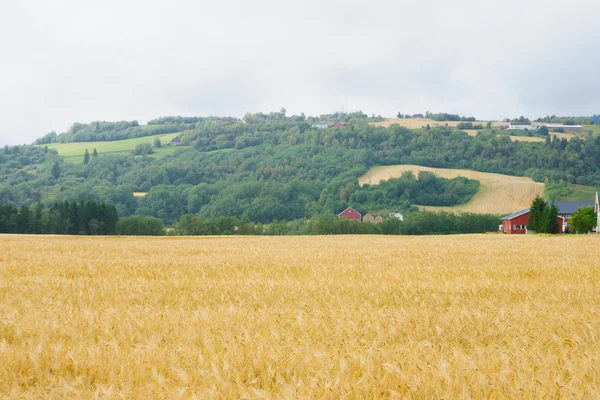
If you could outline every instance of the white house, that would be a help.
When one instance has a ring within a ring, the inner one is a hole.
[[[389,213],[389,217],[391,218],[395,218],[401,221],[403,221],[403,215],[399,213]],[[600,219],[600,215],[599,213],[599,217]]]
[[[527,124],[513,123],[509,123],[508,131],[509,130],[538,130],[539,126],[537,125]]]

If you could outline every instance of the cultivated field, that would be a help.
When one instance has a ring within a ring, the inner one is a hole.
[[[83,156],[86,148],[91,155],[94,148],[98,151],[99,155],[115,154],[114,155],[131,153],[138,144],[153,144],[154,139],[158,137],[161,141],[163,145],[168,145],[172,139],[182,133],[171,133],[169,134],[164,134],[131,139],[120,140],[116,141],[90,142],[59,143],[49,144],[47,148],[56,149],[60,156],[65,157],[65,161],[76,163],[83,163]],[[151,156],[158,157],[173,153],[176,147],[165,146],[160,148],[154,148],[155,153]]]
[[[273,398],[339,399],[344,398],[594,398],[600,397],[600,235],[550,237],[494,235],[469,235],[444,237],[351,237],[91,238],[0,236],[0,398]]]
[[[384,121],[378,122],[371,122],[370,124],[377,126],[388,127],[395,124],[411,129],[417,129],[424,128],[427,124],[432,127],[449,125],[447,126],[455,127],[462,121],[435,121],[431,119],[409,119],[385,118]],[[537,137],[517,136],[511,136],[508,137],[513,141],[536,142],[543,142],[545,139]],[[560,139],[564,138],[568,140],[576,136],[575,134],[569,133],[558,133],[550,132],[550,135],[556,136]],[[498,128],[503,125],[508,125],[505,122],[493,121],[491,126]],[[478,130],[465,130],[465,132],[471,136],[476,136]],[[581,133],[582,136],[591,128],[587,126],[585,128]],[[472,122],[475,124],[482,124],[485,126],[486,122]]]
[[[377,184],[379,181],[401,176],[404,171],[411,171],[417,176],[419,171],[428,171],[433,173],[437,176],[451,179],[460,176],[478,180],[480,184],[479,190],[468,204],[451,207],[420,207],[424,209],[434,211],[466,212],[500,214],[509,214],[528,207],[536,196],[544,197],[544,184],[533,182],[530,178],[480,172],[469,170],[434,168],[413,165],[376,166],[358,179],[361,185],[366,183]]]
[[[385,118],[384,121],[378,122],[372,122],[371,125],[377,126],[388,127],[395,124],[411,129],[417,129],[422,128],[429,124],[432,127],[439,126],[443,126],[447,125],[452,127],[456,127],[462,121],[434,121],[434,120],[425,118],[421,119],[407,119],[389,118]],[[492,126],[499,127],[507,123],[497,122],[492,122]],[[485,126],[486,122],[473,122],[476,124],[482,124]]]

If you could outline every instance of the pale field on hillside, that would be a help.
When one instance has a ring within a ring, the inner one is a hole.
[[[96,238],[0,236],[0,398],[235,398],[296,398],[327,399],[358,398],[598,398],[600,394],[600,235],[550,237],[495,235],[428,237],[353,236],[321,237]]]
[[[406,171],[412,171],[416,177],[419,171],[429,171],[440,177],[451,179],[460,176],[478,180],[480,184],[478,191],[469,203],[462,205],[450,207],[420,207],[425,210],[436,211],[467,212],[499,214],[509,214],[528,207],[536,196],[544,197],[544,184],[534,182],[529,178],[457,169],[432,168],[413,165],[376,166],[358,179],[361,185],[367,183],[376,184],[383,180],[399,177]]]
[[[395,124],[411,129],[417,129],[424,128],[427,124],[432,127],[441,126],[445,126],[446,124],[451,127],[455,127],[462,121],[433,121],[435,120],[425,118],[421,119],[408,119],[388,118],[384,118],[384,121],[378,122],[371,122],[370,124],[377,126],[388,127]],[[546,139],[533,137],[519,136],[513,136],[509,136],[512,141],[537,142],[542,142]],[[556,136],[560,139],[565,138],[568,140],[576,136],[576,135],[569,133],[558,133],[550,132],[550,135]],[[498,128],[503,125],[507,125],[508,123],[497,121],[493,121],[491,126]],[[465,130],[465,132],[471,136],[476,136],[477,130]],[[485,126],[487,122],[472,122],[475,124],[481,124]]]

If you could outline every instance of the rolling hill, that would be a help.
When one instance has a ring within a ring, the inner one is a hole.
[[[478,180],[480,184],[480,190],[475,194],[470,202],[464,205],[449,207],[419,207],[424,210],[435,211],[466,212],[500,214],[508,214],[521,209],[527,208],[535,197],[544,195],[544,184],[534,182],[529,178],[457,169],[432,168],[413,165],[395,165],[391,166],[382,166],[373,168],[358,179],[361,185],[366,183],[375,184],[383,180],[401,176],[404,171],[412,171],[416,176],[419,171],[429,171],[440,177],[451,179],[460,176]]]

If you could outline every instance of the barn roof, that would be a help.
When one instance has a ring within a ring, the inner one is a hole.
[[[506,216],[501,218],[501,220],[510,220],[525,214],[529,212],[530,210],[531,209],[527,208]]]
[[[347,207],[345,210],[338,214],[338,216],[340,216],[346,212],[346,211],[350,211],[349,210],[354,212],[358,214],[358,215],[362,215],[359,213],[351,207]]]
[[[559,213],[562,214],[571,214],[575,212],[578,208],[586,206],[594,206],[596,202],[592,201],[580,201],[578,202],[558,202],[554,203],[559,209]]]

